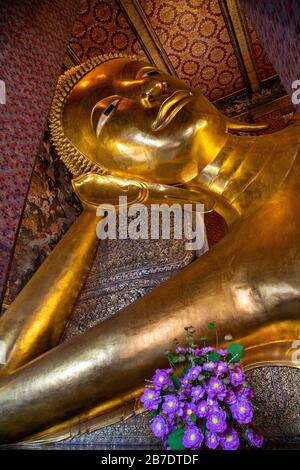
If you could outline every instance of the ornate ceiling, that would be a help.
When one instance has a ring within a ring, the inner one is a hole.
[[[130,55],[134,54],[145,58],[192,85],[199,88],[212,102],[245,91],[250,95],[273,81],[276,74],[253,29],[240,7],[238,0],[81,0],[80,10],[74,27],[68,55],[74,63],[83,61],[96,55],[111,52],[120,52]]]

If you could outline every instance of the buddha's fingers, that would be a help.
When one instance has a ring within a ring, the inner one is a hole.
[[[276,224],[281,224],[280,214],[276,213],[272,220],[272,211],[266,210],[237,226],[213,249],[172,279],[128,307],[114,317],[67,343],[61,345],[0,381],[0,438],[2,442],[18,440],[58,423],[142,385],[145,378],[149,378],[156,367],[166,366],[163,356],[164,350],[170,347],[173,339],[182,337],[184,327],[192,324],[200,336],[206,333],[206,324],[211,321],[216,321],[220,338],[229,331],[235,338],[255,338],[254,333],[262,331],[265,325],[276,326],[279,308],[280,317],[289,326],[298,319],[300,290],[299,254],[292,243],[299,243],[299,227],[294,225],[291,233],[276,230]],[[286,340],[283,336],[288,328],[282,330],[275,327],[268,331],[268,341]]]

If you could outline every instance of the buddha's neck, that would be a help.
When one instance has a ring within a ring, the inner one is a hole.
[[[260,136],[244,137],[229,135],[224,146],[213,160],[203,168],[193,183],[193,187],[197,186],[216,195],[216,209],[225,219],[229,225],[251,208],[260,204],[271,197],[289,173],[299,149],[298,136],[294,129],[287,128],[282,131],[267,135]]]

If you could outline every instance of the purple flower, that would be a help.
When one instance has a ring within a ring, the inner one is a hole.
[[[203,348],[196,348],[195,350],[195,354],[197,357],[201,357],[203,354]]]
[[[258,429],[253,426],[254,427],[248,428],[246,429],[245,434],[246,437],[251,445],[258,448],[262,447],[264,439],[262,435]]]
[[[185,376],[185,379],[190,380],[194,380],[198,378],[201,372],[201,366],[194,366],[192,367],[191,367]]]
[[[233,418],[240,424],[247,424],[251,422],[253,418],[253,412],[250,404],[247,399],[243,398],[238,398],[234,404],[230,406],[231,413]]]
[[[202,354],[206,354],[213,351],[213,347],[209,346],[205,346],[207,347],[203,347],[202,350]]]
[[[227,372],[228,371],[227,367],[227,363],[222,361],[218,361],[215,369],[215,373],[218,377],[219,376]]]
[[[189,379],[185,377],[180,379],[182,386],[187,387],[191,386],[190,385]]]
[[[175,351],[176,351],[176,354],[185,354],[186,350],[184,347],[179,347],[181,346],[177,347]]]
[[[201,385],[197,385],[191,389],[191,393],[192,399],[195,403],[196,402],[202,398],[204,396],[205,392],[205,391]]]
[[[176,413],[178,406],[178,400],[176,396],[172,394],[171,394],[164,396],[164,402],[162,408],[163,413],[168,414],[166,415],[171,415]]]
[[[207,447],[211,449],[215,449],[218,447],[220,440],[220,439],[219,435],[213,432],[207,432],[206,434],[205,443]]]
[[[149,411],[157,409],[160,403],[161,399],[159,392],[156,390],[148,388],[145,388],[144,392],[140,400],[143,404],[144,408]]]
[[[206,400],[202,400],[197,406],[196,411],[196,416],[198,416],[200,418],[206,417],[208,412],[208,406]]]
[[[227,390],[226,394],[224,398],[224,402],[229,405],[233,405],[236,401],[237,399],[235,393],[231,390]]]
[[[208,397],[212,398],[217,396],[225,391],[225,387],[223,383],[217,378],[213,377],[211,377],[209,381],[206,385],[206,389]]]
[[[249,386],[244,386],[244,384],[242,385],[240,385],[236,388],[235,393],[240,397],[253,399],[254,398],[254,394],[252,390]]]
[[[203,369],[207,371],[214,371],[214,370],[216,367],[216,362],[210,361],[209,362],[205,362],[203,365]]]
[[[218,348],[217,353],[221,355],[219,356],[226,357],[228,355],[228,351],[225,349],[219,349]]]
[[[186,405],[185,403],[183,414],[183,419],[187,421],[188,423],[193,424],[192,418],[193,414],[195,417],[196,413],[196,406],[192,403],[187,403]]]
[[[164,419],[160,416],[156,416],[153,420],[150,426],[151,429],[154,434],[157,438],[161,438],[166,434],[168,433],[168,427]]]
[[[214,410],[212,409],[216,409],[218,410],[219,408],[218,401],[213,399],[209,397],[207,399],[207,403],[209,411]]]
[[[226,412],[223,410],[219,408],[218,410],[214,409],[208,413],[206,424],[207,429],[212,432],[218,432],[216,433],[224,432],[227,426],[226,421]]]
[[[245,375],[240,368],[235,368],[235,369],[230,371],[229,375],[231,384],[235,387],[242,384],[245,380]]]
[[[167,424],[171,430],[175,427],[176,421],[176,415],[175,413],[173,414],[169,414],[165,416],[165,421],[166,419]]]
[[[220,441],[221,445],[224,450],[237,450],[239,446],[239,437],[237,432],[231,427],[230,426],[222,436],[221,435]]]
[[[185,431],[183,437],[182,442],[185,448],[193,450],[198,450],[201,445],[203,441],[203,435],[201,431],[195,426],[189,426]]]
[[[157,369],[154,376],[153,375],[152,381],[154,384],[156,389],[160,389],[164,387],[165,385],[172,386],[172,382],[168,374],[168,370],[161,369]]]

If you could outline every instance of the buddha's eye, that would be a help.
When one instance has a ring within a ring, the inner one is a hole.
[[[142,77],[143,78],[147,77],[151,77],[155,76],[160,75],[160,72],[156,70],[151,70],[153,71],[149,71],[143,74]]]
[[[116,99],[110,103],[104,110],[102,110],[98,103],[94,108],[92,112],[92,124],[95,130],[97,136],[99,136],[102,129],[104,125],[109,119],[114,111],[117,107],[120,101],[120,99]]]
[[[109,106],[104,110],[103,114],[106,116],[109,116],[112,112],[117,106],[120,100],[116,100],[109,104]]]

